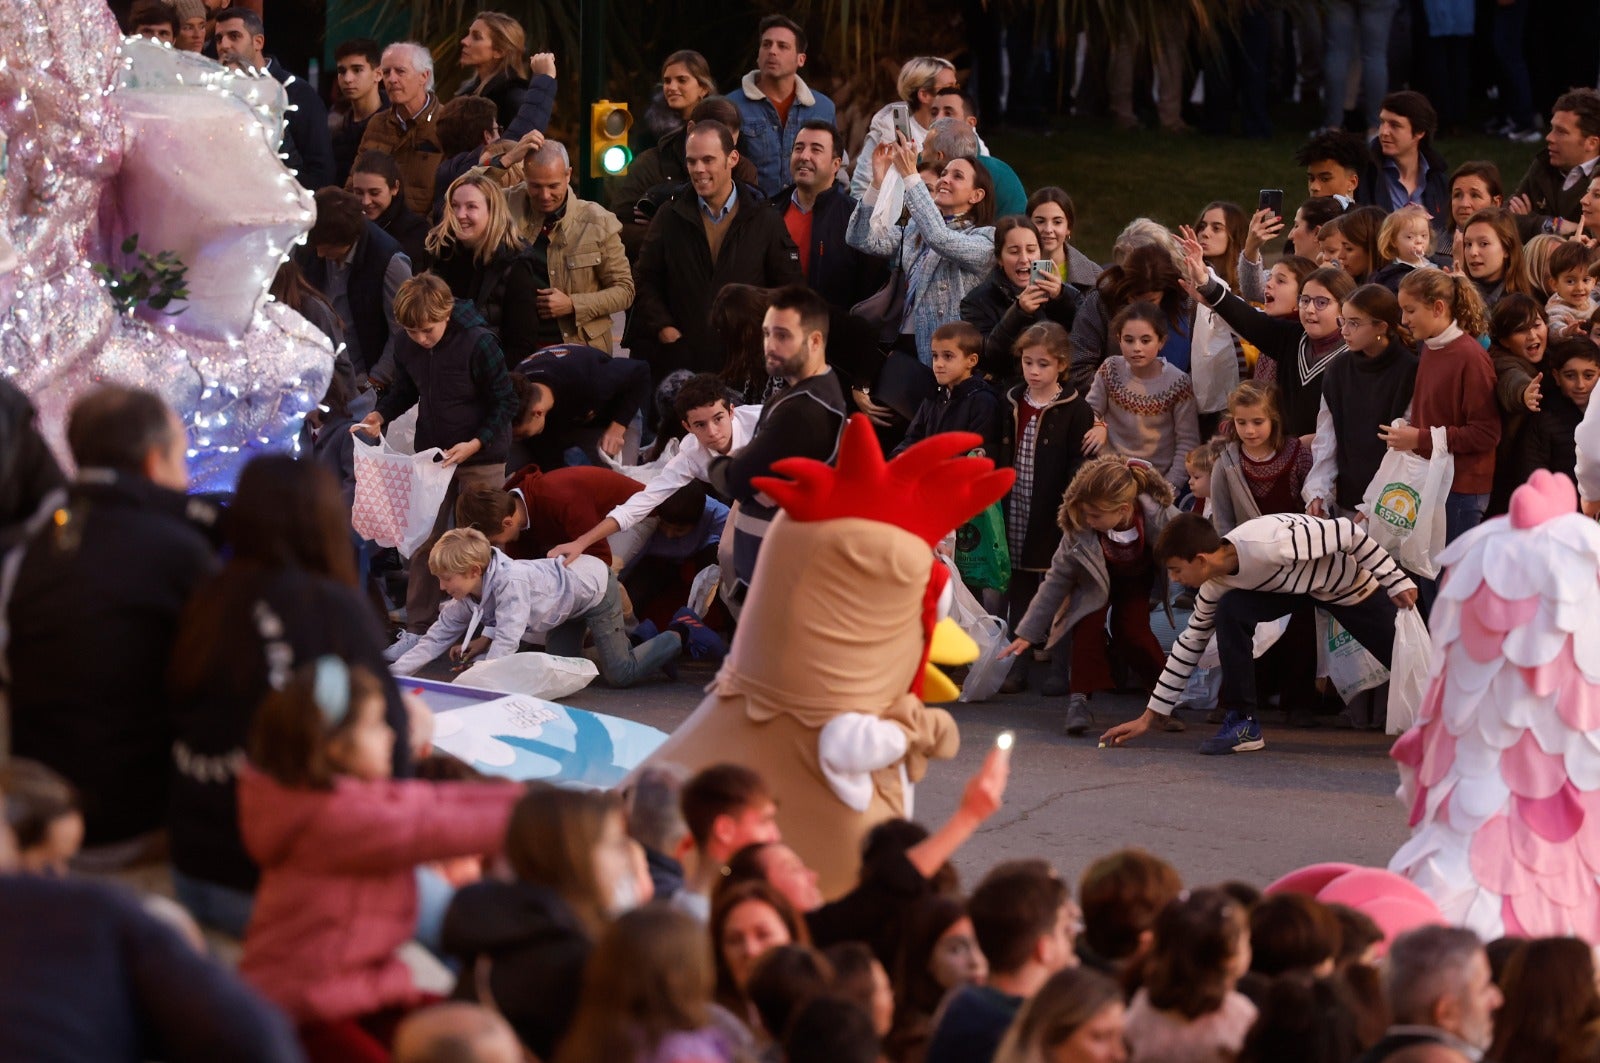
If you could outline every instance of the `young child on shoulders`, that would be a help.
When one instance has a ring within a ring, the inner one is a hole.
[[[1386,216],[1380,228],[1378,236],[1378,252],[1383,265],[1372,274],[1370,282],[1382,285],[1392,292],[1397,290],[1400,280],[1415,269],[1430,267],[1434,264],[1430,257],[1435,249],[1434,235],[1430,219],[1425,209],[1417,204],[1410,204]]]
[[[991,384],[976,371],[983,352],[983,337],[976,327],[963,320],[942,325],[934,331],[931,342],[931,369],[938,388],[936,394],[922,401],[895,453],[899,453],[916,442],[938,433],[959,431],[972,432],[984,437],[980,454],[994,458],[1000,451],[1001,397]]]
[[[515,653],[523,640],[542,644],[551,655],[580,657],[586,632],[594,637],[593,654],[603,683],[613,687],[628,687],[670,664],[682,651],[683,637],[675,631],[664,632],[634,648],[624,632],[620,585],[607,563],[588,553],[566,563],[559,559],[514,560],[492,545],[480,530],[456,528],[442,535],[429,554],[428,565],[449,600],[421,640],[390,666],[394,675],[411,675],[448,650],[451,658],[464,663],[481,656],[488,661]]]
[[[1354,515],[1388,448],[1374,431],[1352,430],[1347,426],[1376,426],[1409,417],[1418,361],[1402,325],[1399,304],[1393,292],[1377,283],[1361,286],[1346,297],[1341,309],[1341,333],[1350,355],[1337,360],[1327,368],[1312,446],[1313,463],[1302,492],[1307,512],[1319,517]]]
[[[1117,746],[1142,734],[1175,708],[1196,665],[1215,634],[1222,673],[1219,701],[1225,713],[1221,731],[1201,744],[1200,753],[1215,755],[1258,750],[1265,746],[1255,715],[1257,706],[1253,643],[1256,626],[1312,604],[1327,611],[1386,667],[1391,660],[1396,610],[1415,605],[1417,588],[1393,560],[1362,528],[1349,519],[1322,519],[1303,514],[1271,514],[1245,522],[1223,536],[1205,519],[1182,513],[1172,519],[1156,541],[1156,555],[1170,579],[1197,590],[1194,612],[1173,647],[1143,716],[1109,729],[1101,740]]]
[[[1245,521],[1266,513],[1302,512],[1304,508],[1301,492],[1312,465],[1312,451],[1298,437],[1285,435],[1275,390],[1250,380],[1240,384],[1229,396],[1227,412],[1233,426],[1233,438],[1221,445],[1209,485],[1213,501],[1212,522],[1223,535]]]
[[[1158,305],[1136,300],[1121,310],[1111,321],[1110,334],[1118,339],[1121,353],[1107,358],[1098,368],[1087,398],[1098,420],[1084,441],[1085,453],[1095,454],[1107,443],[1121,454],[1147,462],[1162,472],[1175,491],[1185,483],[1184,457],[1200,442],[1198,411],[1190,376],[1159,357],[1168,332],[1168,322]]]
[[[1002,656],[1023,655],[1034,645],[1049,644],[1052,658],[1070,658],[1065,728],[1068,735],[1081,735],[1094,724],[1089,702],[1094,694],[1113,685],[1108,663],[1113,654],[1153,677],[1161,672],[1165,657],[1149,623],[1151,594],[1166,602],[1166,577],[1153,554],[1153,545],[1176,511],[1171,487],[1148,463],[1108,454],[1088,462],[1077,473],[1063,498],[1058,519],[1065,534],[1052,560],[1050,569]],[[1169,730],[1183,730],[1182,724],[1169,716]]]
[[[1447,543],[1481,523],[1493,488],[1496,449],[1502,433],[1496,401],[1496,378],[1490,358],[1476,338],[1487,330],[1488,319],[1482,298],[1471,279],[1432,268],[1414,271],[1401,282],[1398,298],[1404,326],[1422,346],[1412,405],[1411,425],[1380,425],[1379,434],[1390,449],[1414,452],[1427,459],[1432,453],[1431,427],[1443,425],[1454,464],[1454,479],[1445,505]]]
[[[1127,1012],[1126,1037],[1131,1063],[1190,1063],[1235,1058],[1258,1012],[1254,1004],[1234,987],[1251,966],[1249,919],[1243,907],[1222,889],[1206,888],[1187,893],[1168,903],[1154,922],[1152,947],[1143,964],[1142,985],[1134,995]]]
[[[1576,448],[1574,434],[1587,409],[1596,384],[1600,379],[1600,348],[1586,338],[1573,338],[1552,345],[1546,358],[1547,373],[1554,383],[1539,413],[1529,418],[1518,442],[1512,464],[1512,478],[1516,484],[1525,483],[1535,470],[1543,468],[1576,478]]]
[[[394,733],[384,721],[385,701],[376,675],[325,656],[300,668],[259,708],[249,747],[249,764],[239,771],[239,816],[244,845],[262,873],[239,967],[240,974],[295,1021],[310,1060],[382,1058],[399,1017],[426,1000],[396,952],[413,935],[418,911],[416,865],[498,850],[521,786],[507,782],[438,783],[390,778]]]
[[[1015,345],[1024,381],[1006,392],[1011,415],[1002,417],[1001,465],[1016,469],[1016,483],[1005,501],[1007,536],[1013,572],[1006,599],[1007,618],[1013,626],[1019,623],[1033,598],[1062,538],[1056,515],[1066,489],[1084,461],[1085,441],[1096,415],[1070,382],[1071,346],[1067,330],[1055,322],[1043,322],[1026,328]],[[1052,656],[1050,676],[1045,680],[1044,693],[1066,694],[1066,671],[1070,663],[1063,652],[1061,661]],[[1001,690],[1013,694],[1027,688],[1028,656],[1019,656]]]
[[[1544,281],[1551,293],[1545,308],[1548,318],[1551,340],[1558,340],[1582,334],[1584,325],[1596,309],[1594,268],[1598,262],[1595,249],[1574,239],[1563,242],[1552,251],[1547,266],[1548,274]]]

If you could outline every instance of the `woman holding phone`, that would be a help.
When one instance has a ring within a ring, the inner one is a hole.
[[[1061,279],[1052,260],[1043,255],[1039,229],[1027,218],[1014,215],[999,219],[995,226],[994,248],[996,263],[988,278],[967,294],[960,304],[961,319],[976,327],[985,339],[979,371],[997,384],[1013,380],[1018,374],[1014,343],[1030,325],[1052,320],[1070,331],[1081,297],[1076,288]]]
[[[911,58],[903,65],[897,78],[898,99],[880,109],[871,119],[867,135],[850,178],[850,194],[859,200],[873,183],[873,156],[880,145],[893,143],[896,131],[919,149],[933,120],[932,109],[940,89],[958,86],[955,67],[949,60],[940,57],[924,56]]]

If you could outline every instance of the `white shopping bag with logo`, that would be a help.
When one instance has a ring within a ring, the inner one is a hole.
[[[354,439],[353,458],[355,478],[355,495],[351,518],[354,531],[384,547],[394,547],[407,558],[429,539],[456,468],[437,462],[443,451],[435,447],[414,455],[398,452],[385,439],[371,444],[358,435]]]
[[[1315,616],[1318,645],[1318,675],[1328,677],[1344,704],[1349,705],[1358,694],[1381,685],[1389,680],[1389,671],[1369,652],[1333,617],[1321,609],[1316,609]]]
[[[1435,425],[1432,432],[1432,455],[1427,459],[1414,452],[1388,450],[1359,507],[1367,516],[1366,532],[1408,572],[1427,578],[1436,577],[1441,569],[1436,559],[1445,546],[1446,530],[1445,504],[1453,482],[1454,463],[1447,446],[1445,428]],[[1404,420],[1396,420],[1394,426],[1404,425]]]

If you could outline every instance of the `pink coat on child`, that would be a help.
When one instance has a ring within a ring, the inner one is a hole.
[[[396,951],[413,936],[417,914],[415,866],[431,861],[500,850],[511,808],[525,790],[514,783],[436,783],[414,780],[363,781],[341,775],[329,791],[287,788],[248,766],[239,774],[238,801],[243,843],[262,873],[239,967],[242,976],[299,1023],[337,1021],[393,1006],[410,1006],[422,1001]]]

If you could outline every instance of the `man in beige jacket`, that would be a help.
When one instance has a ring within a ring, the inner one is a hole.
[[[572,170],[568,150],[553,139],[530,151],[535,141],[530,136],[481,171],[493,176],[503,174],[508,208],[531,247],[537,272],[544,278],[538,297],[538,315],[551,325],[547,343],[580,343],[608,352],[612,350],[612,314],[629,309],[634,299],[634,283],[620,235],[621,225],[612,213],[600,205],[579,199],[571,187]],[[521,183],[515,183],[520,162]]]

